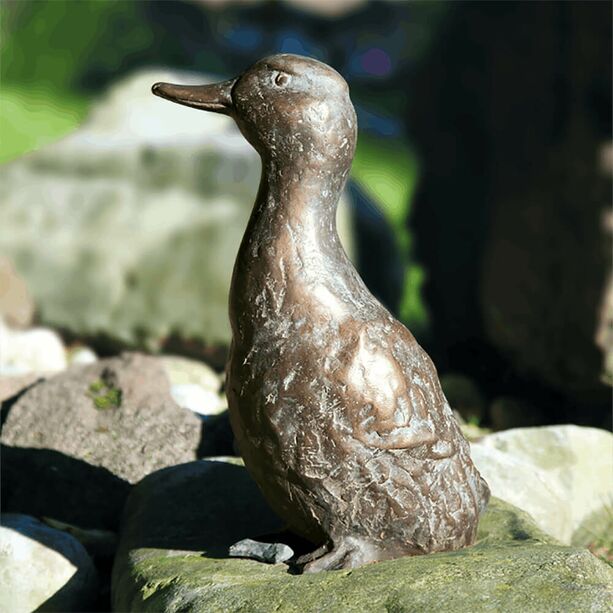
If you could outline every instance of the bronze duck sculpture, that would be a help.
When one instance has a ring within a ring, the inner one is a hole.
[[[155,94],[181,104],[230,115],[262,158],[262,178],[253,211],[236,260],[230,294],[230,316],[233,334],[226,386],[232,425],[245,465],[275,512],[298,534],[320,546],[303,569],[307,572],[356,567],[366,563],[403,556],[458,549],[474,542],[479,515],[489,500],[489,489],[471,461],[468,446],[444,397],[433,362],[408,331],[371,295],[341,246],[335,224],[336,205],[348,175],[356,146],[357,122],[346,81],[334,70],[319,61],[283,53],[260,60],[239,77],[216,85],[182,86],[159,83],[152,88]]]

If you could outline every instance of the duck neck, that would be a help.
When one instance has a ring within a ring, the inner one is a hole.
[[[295,283],[308,285],[325,283],[333,276],[340,277],[349,261],[341,245],[336,228],[336,208],[350,169],[326,168],[321,165],[278,164],[275,160],[263,160],[261,181],[253,211],[236,260],[230,296],[230,312],[234,327],[243,314],[247,316],[262,299],[259,295],[282,292],[283,287]]]
[[[269,248],[270,256],[277,257],[288,255],[287,248],[298,253],[307,252],[310,260],[319,256],[331,258],[339,249],[342,253],[336,227],[336,211],[341,192],[346,181],[348,170],[339,172],[338,167],[330,168],[323,165],[279,164],[274,160],[263,161],[261,182],[254,208],[245,238],[260,242],[259,248]]]
[[[295,239],[299,242],[306,242],[323,246],[332,238],[336,236],[336,209],[348,173],[339,173],[336,169],[323,166],[296,165],[295,167],[278,167],[273,161],[264,165],[261,185],[264,193],[258,194],[265,197],[258,204],[263,205],[262,211],[265,217],[269,216],[278,222],[295,224],[296,231],[300,233]]]

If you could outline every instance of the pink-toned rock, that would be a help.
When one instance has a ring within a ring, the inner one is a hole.
[[[34,312],[34,304],[31,296],[23,279],[19,276],[10,260],[6,257],[0,256],[0,315],[11,327],[26,327],[32,324]]]
[[[12,376],[4,376],[0,375],[0,403],[5,401],[15,396],[38,381],[46,377],[47,376],[39,373],[28,373],[28,374]]]
[[[138,354],[125,354],[119,357],[99,361],[93,364],[73,367],[28,389],[9,409],[2,431],[2,489],[3,507],[8,511],[48,517],[84,528],[117,529],[123,504],[131,485],[155,470],[196,459],[203,424],[197,415],[178,406],[171,397],[169,383],[158,358]]]
[[[13,446],[50,449],[107,469],[117,476],[133,483],[155,470],[195,459],[201,433],[201,421],[190,412],[179,407],[171,397],[168,381],[157,358],[138,354],[125,354],[120,357],[103,360],[90,365],[74,367],[34,387],[23,395],[11,409],[2,431],[2,443]]]

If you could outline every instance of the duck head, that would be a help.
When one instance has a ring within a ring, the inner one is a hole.
[[[279,167],[290,165],[303,169],[311,167],[321,171],[331,171],[345,175],[348,171],[355,151],[357,123],[347,84],[337,72],[325,64],[309,58],[288,54],[279,54],[262,59],[238,77],[218,84],[199,86],[186,86],[158,83],[151,88],[154,94],[183,105],[224,114],[233,117],[245,137],[259,153],[265,163],[269,162]]]

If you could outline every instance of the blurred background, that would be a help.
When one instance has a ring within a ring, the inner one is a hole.
[[[372,292],[409,327],[435,361],[451,404],[471,423],[495,429],[566,422],[610,428],[610,386],[613,379],[613,287],[610,282],[612,141],[611,126],[611,2],[383,2],[316,0],[269,2],[86,0],[6,1],[1,4],[0,231],[0,306],[7,331],[42,323],[58,332],[69,348],[86,344],[104,357],[127,347],[197,357],[222,370],[230,334],[226,314],[227,291],[234,258],[257,188],[260,161],[226,118],[177,107],[150,96],[150,85],[159,80],[197,82],[235,76],[260,57],[279,52],[303,54],[329,63],[347,79],[359,119],[359,144],[339,220],[343,241]]]

